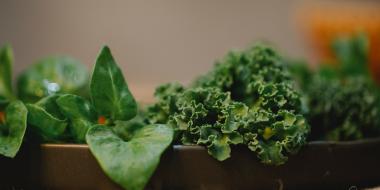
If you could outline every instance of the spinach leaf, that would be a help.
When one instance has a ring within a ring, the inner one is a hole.
[[[45,141],[56,141],[61,140],[65,137],[65,133],[67,126],[67,122],[64,116],[62,115],[56,102],[57,98],[59,98],[59,95],[54,95],[43,98],[35,104],[26,104],[29,112],[28,117],[28,124],[30,124],[33,131],[40,137]]]
[[[26,121],[27,119],[27,110],[24,104],[20,101],[12,101],[7,107],[5,113],[5,120],[3,124],[0,120],[0,154],[11,158],[15,157],[21,146],[26,129],[27,125]]]
[[[0,49],[0,108],[5,106],[11,98],[12,99],[13,99],[12,88],[12,72],[13,58],[13,54],[12,50],[10,46],[7,45]]]
[[[109,117],[113,120],[128,120],[134,117],[137,113],[137,106],[135,101],[126,83],[121,70],[117,65],[111,53],[109,48],[105,46],[98,57],[96,63],[92,76],[90,87],[90,91],[93,104],[99,114],[104,116]]]
[[[71,136],[76,142],[80,143],[85,142],[85,136],[88,130],[97,120],[97,116],[95,111],[92,105],[88,101],[81,97],[76,95],[66,94],[59,97],[56,101],[62,113],[66,117],[71,121],[69,125],[69,131]]]
[[[58,93],[62,93],[85,94],[86,89],[88,82],[88,73],[86,67],[76,60],[68,57],[51,57],[49,58],[43,59],[36,64],[32,66],[19,76],[17,85],[20,99],[27,102],[35,102],[42,98],[46,96],[51,95]]]
[[[86,139],[91,151],[104,171],[112,180],[120,185],[124,188],[130,190],[136,190],[143,189],[149,180],[156,168],[160,160],[160,157],[166,148],[171,144],[173,136],[173,131],[169,126],[159,124],[140,127],[136,125],[130,125],[126,122],[116,122],[115,130],[109,127],[102,125],[97,125],[91,128],[86,135]],[[117,134],[122,130],[122,134]]]

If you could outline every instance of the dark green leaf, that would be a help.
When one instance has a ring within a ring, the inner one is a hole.
[[[124,79],[122,72],[116,63],[108,47],[104,47],[101,52],[97,59],[95,67],[93,73],[90,86],[91,96],[94,105],[99,114],[104,116],[109,117],[114,120],[128,120],[132,118],[136,115],[137,111],[137,106],[135,101],[133,97],[128,88],[127,84]]]
[[[56,103],[57,103],[62,114],[68,118],[80,118],[91,121],[95,122],[97,118],[96,112],[95,111],[92,105],[88,101],[81,97],[76,95],[69,94],[65,94],[57,98]]]
[[[33,65],[19,76],[17,85],[20,99],[24,101],[31,102],[35,102],[43,97],[54,94],[59,93],[64,93],[85,94],[87,89],[88,79],[88,73],[86,67],[76,60],[68,57],[52,57],[41,60],[37,64]]]
[[[13,54],[12,50],[10,46],[6,45],[6,46],[0,49],[0,108],[6,104],[10,100],[14,98],[12,92],[12,74],[13,58]]]
[[[8,157],[12,157],[12,158],[16,155],[18,151],[21,146],[26,129],[27,123],[26,125],[27,117],[27,110],[24,104],[20,101],[14,101],[9,104],[6,109],[5,114],[6,117],[4,125],[0,123],[0,154]]]
[[[169,127],[165,125],[150,125],[142,127],[137,127],[134,125],[127,125],[123,122],[117,123],[116,128],[126,128],[123,132],[129,132],[129,135],[123,134],[124,139],[113,131],[110,127],[99,125],[93,127],[87,132],[86,139],[91,151],[106,174],[114,181],[126,189],[131,190],[139,190],[144,188],[159,163],[161,155],[167,147],[171,144],[173,136],[173,130]]]
[[[29,112],[28,117],[28,122],[31,126],[31,129],[45,141],[56,141],[61,140],[65,137],[65,133],[67,125],[67,121],[61,113],[56,103],[56,99],[60,96],[56,95],[52,95],[54,96],[49,96],[42,99],[35,104],[26,104]]]
[[[72,136],[76,142],[85,142],[85,136],[89,128],[96,122],[97,118],[96,112],[90,103],[81,97],[76,95],[67,94],[59,97],[56,101],[63,115],[64,115],[71,121],[69,126],[69,130]]]

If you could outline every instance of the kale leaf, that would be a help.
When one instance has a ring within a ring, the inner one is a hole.
[[[306,138],[309,132],[309,127],[301,113],[302,108],[300,96],[294,89],[292,80],[287,69],[278,55],[272,48],[260,44],[243,51],[230,52],[224,59],[216,64],[213,70],[196,80],[191,86],[187,88],[175,83],[163,85],[157,88],[155,95],[158,100],[146,110],[149,123],[165,123],[174,128],[176,141],[182,144],[196,144],[206,146],[210,155],[221,161],[230,158],[231,146],[239,144],[245,145],[257,154],[258,158],[265,164],[279,165],[286,162],[288,154],[296,153],[306,142]]]
[[[312,70],[305,64],[288,64],[293,75],[300,87],[300,92],[304,94],[305,100],[308,110],[306,114],[311,126],[311,140],[333,140],[337,141],[354,140],[370,137],[375,137],[380,135],[380,96],[379,89],[371,78],[368,66],[368,40],[364,34],[356,34],[352,36],[340,37],[332,41],[331,47],[335,57],[335,63],[323,64],[316,70]]]

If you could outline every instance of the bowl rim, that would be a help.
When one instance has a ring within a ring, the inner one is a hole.
[[[308,146],[351,146],[364,145],[371,144],[380,143],[380,137],[376,137],[374,138],[369,138],[357,140],[349,141],[322,141],[324,140],[312,141],[308,142],[305,147]],[[84,149],[88,149],[88,145],[86,144],[63,143],[62,143],[43,143],[39,145],[43,148],[71,148]],[[180,145],[176,144],[171,146],[175,149],[205,149],[205,147],[204,146],[196,145]]]

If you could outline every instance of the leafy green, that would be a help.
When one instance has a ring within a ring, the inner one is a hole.
[[[59,98],[59,95],[52,95],[42,99],[34,104],[28,104],[26,105],[29,112],[28,115],[28,123],[37,136],[38,136],[44,141],[53,142],[63,140],[66,138],[66,134],[65,134],[68,123],[66,118],[62,115],[56,102],[57,98]]]
[[[0,49],[0,108],[5,106],[10,100],[14,99],[12,91],[12,71],[13,59],[13,54],[12,50],[10,46],[7,45]]]
[[[28,140],[33,141],[37,140],[42,142],[65,143],[69,142],[82,143],[87,142],[92,152],[107,175],[118,184],[127,189],[143,189],[159,163],[161,155],[172,142],[173,136],[173,129],[165,125],[154,124],[147,126],[140,113],[136,118],[137,110],[137,104],[128,87],[121,70],[117,65],[108,47],[104,47],[97,59],[91,79],[90,88],[91,102],[84,97],[88,79],[86,68],[77,61],[67,57],[53,57],[42,60],[31,67],[19,76],[17,87],[20,99],[29,103],[25,105],[20,101],[13,101],[11,77],[13,58],[11,48],[7,46],[0,51],[0,154],[9,157],[15,157],[22,143],[28,124]]]
[[[307,88],[311,81],[313,76],[313,72],[309,67],[306,61],[294,60],[295,59],[291,60],[289,58],[286,62],[289,70],[292,76],[292,77],[296,82],[296,86],[298,91],[303,90],[301,89]]]
[[[349,77],[343,80],[337,79],[328,79],[319,76],[315,76],[311,84],[312,88],[308,88],[306,92],[308,96],[310,109],[309,120],[313,128],[312,133],[312,139],[341,140],[355,140],[370,137],[374,137],[380,135],[380,96],[374,90],[374,86],[367,78],[359,77]]]
[[[14,158],[22,144],[27,125],[26,121],[27,119],[27,110],[24,104],[20,101],[12,101],[7,107],[5,111],[5,120],[4,124],[0,119],[0,154],[9,157]]]
[[[123,128],[128,131],[128,136],[121,136],[115,133],[115,130],[106,126],[98,125],[91,128],[87,134],[86,139],[91,151],[92,152],[102,168],[109,177],[124,188],[130,190],[136,190],[143,189],[146,184],[155,170],[160,160],[161,155],[167,147],[171,144],[173,133],[172,129],[164,125],[150,125],[139,128],[131,127],[127,124],[123,122],[117,122],[115,128]]]
[[[173,136],[173,130],[165,125],[147,125],[141,121],[140,117],[135,117],[137,113],[137,105],[134,98],[130,92],[120,69],[116,64],[108,47],[104,47],[98,57],[93,73],[90,86],[90,91],[93,105],[100,117],[106,117],[108,121],[105,125],[98,125],[87,127],[86,141],[89,146],[91,151],[106,174],[115,182],[128,190],[143,189],[157,166],[161,155],[167,147],[171,144]],[[86,104],[82,100],[72,97],[64,97],[58,98],[58,104],[62,104],[62,107],[71,107],[66,111],[62,110],[70,118],[81,118],[81,120],[92,121],[94,112],[90,106],[82,107]],[[81,113],[71,112],[72,109],[79,109],[83,110]]]
[[[92,125],[96,123],[97,117],[95,110],[92,105],[88,101],[81,97],[76,95],[67,94],[59,97],[56,101],[59,108],[63,115],[70,120],[70,123],[68,129],[74,141],[80,143],[85,142],[85,136],[88,130]]]
[[[22,73],[18,78],[17,86],[20,99],[27,102],[35,102],[44,97],[58,93],[65,93],[84,94],[88,83],[88,73],[86,67],[76,60],[68,57],[50,57],[41,60]]]
[[[309,127],[301,113],[302,107],[300,96],[294,89],[292,80],[282,60],[273,49],[262,45],[258,45],[243,51],[230,52],[223,60],[217,63],[212,71],[196,80],[192,86],[186,88],[178,84],[166,84],[157,88],[155,95],[158,100],[155,104],[148,107],[147,114],[150,123],[166,123],[176,131],[176,140],[183,144],[195,144],[207,146],[210,154],[218,160],[226,160],[230,155],[232,145],[243,144],[256,153],[258,157],[263,163],[276,165],[283,164],[287,159],[287,153],[296,153],[306,142],[306,138],[309,132]]]
[[[197,88],[195,89],[189,89],[176,94],[170,94],[171,97],[168,100],[167,105],[163,106],[155,105],[149,108],[149,116],[153,121],[158,119],[157,116],[168,114],[168,125],[172,126],[182,137],[179,139],[182,144],[197,144],[209,147],[209,153],[217,159],[219,160],[223,160],[229,157],[231,151],[229,144],[239,144],[243,142],[243,136],[236,131],[239,126],[244,124],[239,121],[246,113],[248,109],[245,105],[237,102],[233,102],[230,98],[229,93],[224,93],[215,88]],[[169,88],[176,88],[171,85],[166,85],[159,88],[163,91],[163,87]],[[157,114],[154,110],[162,108],[163,110]],[[157,97],[164,94],[156,93]],[[172,105],[170,105],[170,101],[174,101]],[[167,109],[170,114],[165,113]],[[161,105],[164,103],[162,100]],[[166,89],[164,92],[168,92]]]
[[[311,140],[355,140],[370,137],[380,136],[380,97],[379,90],[369,76],[368,63],[368,41],[365,35],[359,34],[354,36],[340,37],[332,42],[332,49],[337,60],[336,64],[321,65],[316,71],[309,69],[306,64],[302,65],[298,64],[290,64],[291,72],[301,87],[300,91],[304,94],[308,109],[307,118],[312,127],[311,136]],[[296,69],[301,67],[304,69]]]
[[[101,51],[97,59],[96,64],[92,76],[90,87],[92,102],[99,114],[104,116],[109,117],[113,120],[128,120],[132,118],[136,115],[137,111],[137,105],[135,101],[128,88],[127,84],[124,79],[122,72],[115,62],[114,58],[113,58],[109,48],[105,46]]]

